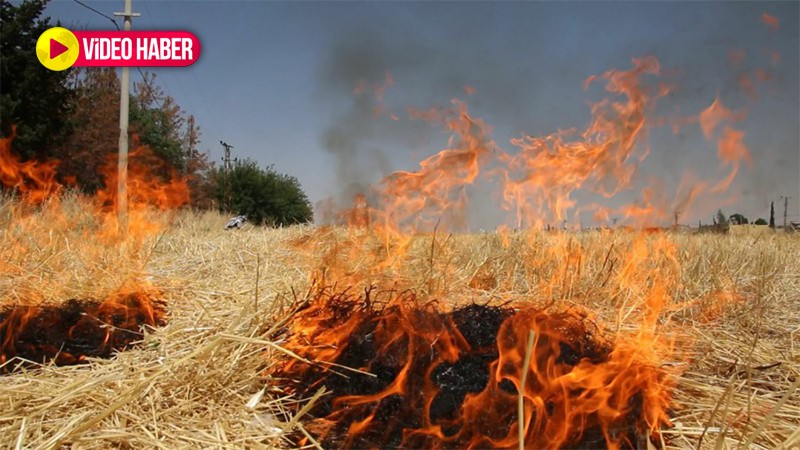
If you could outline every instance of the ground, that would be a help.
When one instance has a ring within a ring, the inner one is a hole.
[[[0,305],[11,306],[41,302],[54,303],[70,298],[102,298],[122,285],[154,289],[167,304],[166,325],[146,328],[141,344],[109,358],[74,366],[37,365],[0,376],[0,448],[231,448],[292,447],[290,438],[304,432],[304,399],[286,398],[280,384],[267,375],[270,368],[293,357],[273,335],[291,319],[287,312],[316,285],[359,288],[369,285],[407,289],[449,305],[471,302],[568,302],[590,309],[612,334],[641,337],[641,330],[655,330],[649,340],[663,367],[675,377],[670,422],[655,445],[670,448],[796,448],[800,443],[800,327],[800,234],[764,233],[744,236],[680,233],[641,234],[629,231],[427,234],[408,236],[364,230],[304,226],[276,229],[250,226],[240,230],[223,230],[227,218],[214,213],[153,213],[150,221],[160,226],[130,237],[104,236],[105,227],[92,208],[73,198],[44,208],[22,208],[6,199],[0,205]]]

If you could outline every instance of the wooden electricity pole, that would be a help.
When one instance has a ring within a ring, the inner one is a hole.
[[[231,158],[231,149],[234,147],[223,141],[220,141],[220,144],[224,147],[223,167],[225,182],[225,203],[226,211],[230,213],[231,207],[231,187],[230,174],[232,169]]]
[[[127,211],[128,207],[127,190],[128,141],[129,103],[130,67],[123,67],[121,81],[120,112],[120,131],[118,153],[117,207],[118,219],[118,225],[120,233],[126,233],[127,229]],[[132,0],[125,0],[124,12],[115,12],[113,16],[120,16],[124,17],[124,31],[130,31],[132,23],[132,18],[140,16],[140,14],[132,12]]]
[[[784,218],[783,223],[784,231],[788,230],[787,225],[788,201],[790,197],[788,196],[783,196],[784,200]]]

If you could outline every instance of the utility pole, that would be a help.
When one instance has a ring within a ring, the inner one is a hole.
[[[118,153],[117,207],[118,217],[118,225],[120,233],[126,233],[127,229],[127,212],[128,208],[127,189],[128,142],[129,102],[130,67],[123,67],[121,81],[120,112],[120,131]],[[125,12],[115,12],[114,16],[124,16],[124,31],[130,31],[132,23],[132,18],[140,16],[140,13],[132,13],[132,0],[125,0]]]
[[[784,219],[783,223],[784,231],[788,230],[787,225],[787,220],[788,204],[789,196],[782,196],[784,200]]]
[[[233,146],[228,144],[225,142],[220,140],[220,144],[224,147],[223,167],[225,176],[225,197],[226,207],[229,212],[231,208],[231,190],[230,173],[232,169],[231,158],[231,150]]]

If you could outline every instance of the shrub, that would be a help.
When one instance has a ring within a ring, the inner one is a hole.
[[[213,170],[216,181],[216,197],[221,211],[233,214],[245,214],[251,223],[279,226],[310,222],[313,218],[313,211],[310,203],[298,180],[292,176],[276,172],[271,165],[263,170],[252,159],[237,160],[227,174],[222,168]]]

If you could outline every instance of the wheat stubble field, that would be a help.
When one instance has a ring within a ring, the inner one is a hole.
[[[79,365],[28,364],[12,370],[18,359],[5,360],[0,385],[0,443],[3,448],[283,448],[321,445],[306,425],[315,421],[309,412],[325,391],[312,399],[291,396],[274,375],[274,367],[299,358],[275,332],[292,321],[292,311],[319,285],[357,292],[370,285],[379,290],[411,290],[420,298],[437,300],[443,309],[465,304],[565,304],[591,311],[593,321],[602,323],[611,339],[637,340],[664,373],[669,394],[668,421],[645,444],[657,448],[797,448],[800,437],[800,397],[797,392],[800,369],[800,258],[800,242],[796,235],[766,232],[749,236],[618,231],[454,234],[421,234],[390,240],[373,230],[303,226],[280,229],[254,227],[224,232],[225,217],[213,213],[147,212],[148,223],[159,224],[159,232],[126,238],[103,236],[103,222],[84,199],[69,196],[34,207],[6,197],[0,205],[1,252],[0,297],[5,310],[19,305],[56,304],[70,298],[104,298],[124,288],[153,292],[166,310],[160,325],[145,326],[135,345],[108,358],[88,358]],[[5,346],[11,333],[7,326],[3,336]]]

